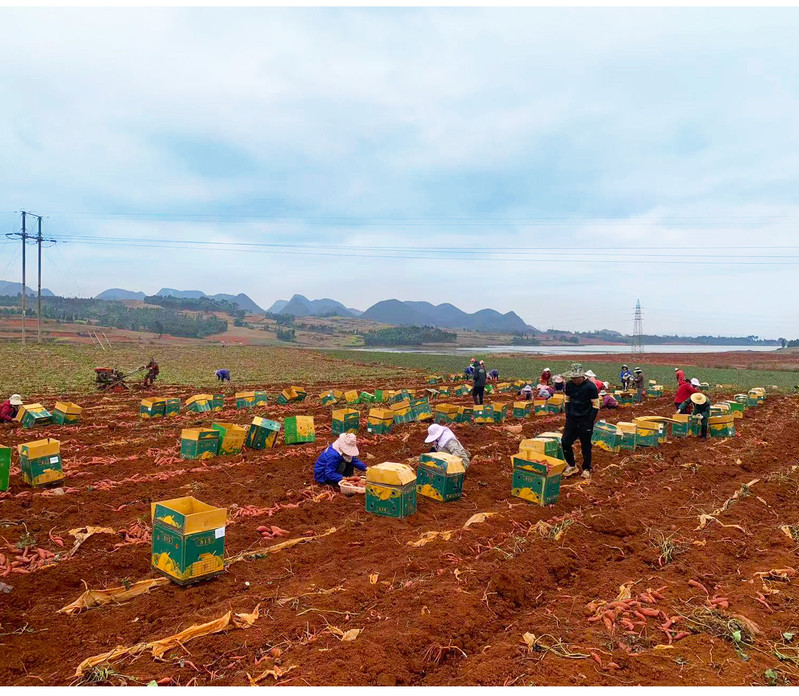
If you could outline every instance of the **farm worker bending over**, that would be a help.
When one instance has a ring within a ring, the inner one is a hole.
[[[685,380],[685,376],[683,371],[679,368],[675,368],[675,374],[678,384]]]
[[[592,456],[592,438],[594,423],[599,410],[600,403],[598,391],[594,383],[587,379],[580,363],[573,363],[571,371],[565,375],[570,378],[565,388],[565,410],[566,416],[565,425],[561,440],[565,459],[568,466],[563,472],[563,476],[571,476],[577,472],[572,444],[578,439],[580,440],[583,462],[582,477],[588,480],[591,476]]]
[[[499,378],[499,371],[495,369],[492,369],[488,374],[488,378],[496,382]]]
[[[525,400],[532,400],[532,388],[530,384],[526,384],[519,392],[519,396]]]
[[[453,433],[450,428],[439,424],[431,424],[428,429],[428,435],[424,442],[432,445],[430,451],[441,452],[445,452],[461,458],[465,469],[468,469],[470,462],[470,453],[466,450]]]
[[[597,378],[597,375],[591,370],[587,370],[585,374],[589,379],[596,386],[598,391],[599,391],[605,388],[605,383]]]
[[[552,396],[553,392],[551,391],[551,387],[542,384],[538,384],[538,390],[537,397],[540,399],[548,399]]]
[[[0,406],[0,422],[12,422],[15,418],[18,412],[19,408],[23,403],[20,394],[12,394],[9,399],[5,400]]]
[[[690,399],[694,406],[693,415],[697,415],[701,416],[701,438],[707,438],[708,426],[708,421],[710,414],[711,401],[705,394],[698,392],[691,395]]]
[[[150,361],[148,363],[144,368],[147,369],[147,373],[143,381],[143,386],[152,386],[154,383],[160,371],[155,359],[151,357]]]
[[[342,479],[353,476],[354,470],[367,471],[364,463],[358,459],[359,450],[357,446],[355,433],[342,433],[335,442],[328,446],[319,456],[314,465],[314,478],[316,482],[336,487]]]
[[[471,377],[473,374],[475,369],[476,363],[475,358],[471,358],[470,360],[470,364],[465,368],[464,373],[467,377]]]
[[[636,402],[642,403],[645,389],[645,377],[641,368],[634,368],[633,386],[636,391]]]
[[[540,377],[539,384],[550,385],[552,380],[552,376],[550,368],[545,367],[542,372]]]
[[[699,385],[698,380],[696,380],[697,384],[695,386],[693,383],[683,379],[679,384],[674,400],[675,409],[680,413],[691,413],[692,402],[690,401],[690,397],[699,391],[698,386]]]
[[[625,391],[629,389],[633,376],[627,365],[622,365],[622,367],[619,375],[622,388]]]
[[[618,409],[618,401],[612,396],[603,390],[598,393],[601,398],[601,408],[606,409]]]
[[[474,404],[483,404],[484,394],[487,377],[484,361],[480,360],[479,363],[475,363],[473,378],[473,386],[472,393]]]
[[[230,371],[227,369],[220,369],[215,371],[215,375],[218,381],[226,382],[224,381],[230,382],[231,377],[230,376]]]
[[[554,389],[555,393],[563,392],[565,388],[565,381],[562,375],[557,375],[554,379]]]

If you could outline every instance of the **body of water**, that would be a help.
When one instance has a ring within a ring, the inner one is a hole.
[[[630,354],[631,350],[629,345],[577,345],[559,346],[530,346],[494,345],[479,347],[392,348],[388,347],[360,348],[354,350],[400,353],[406,352],[451,355],[478,353],[514,353],[536,355],[555,355]],[[709,353],[739,351],[767,352],[777,350],[775,346],[733,346],[686,344],[672,344],[668,345],[644,345],[644,353]]]

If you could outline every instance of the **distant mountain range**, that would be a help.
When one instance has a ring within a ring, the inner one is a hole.
[[[303,295],[295,294],[289,301],[281,300],[274,301],[268,312],[292,314],[297,317],[310,316],[328,316],[333,315],[347,317],[358,317],[363,313],[356,309],[348,308],[339,302],[328,298],[310,300]]]
[[[264,313],[263,309],[244,293],[236,295],[224,294],[206,295],[203,291],[191,290],[183,291],[170,288],[163,288],[154,295],[165,297],[169,297],[194,299],[207,298],[219,301],[227,301],[250,313]],[[144,300],[147,294],[140,291],[133,291],[117,288],[113,288],[104,291],[94,297],[95,299],[106,300]]]
[[[22,293],[22,284],[17,282],[4,281],[0,281],[0,296],[8,296],[13,297]],[[33,289],[26,285],[26,296],[37,296],[37,290]],[[42,296],[55,296],[52,292],[46,288],[42,288]]]
[[[404,326],[415,326],[430,325],[443,328],[464,329],[487,332],[524,332],[537,331],[534,327],[528,326],[514,311],[502,314],[492,309],[485,309],[469,314],[448,303],[436,305],[427,302],[403,301],[392,299],[376,303],[362,314],[361,318],[383,323]]]

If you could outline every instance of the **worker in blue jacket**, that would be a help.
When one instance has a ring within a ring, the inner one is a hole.
[[[633,373],[629,369],[627,365],[622,365],[622,367],[619,376],[623,391],[624,390],[628,390],[631,382],[633,378]]]
[[[314,478],[317,483],[338,487],[339,482],[343,479],[352,477],[355,469],[366,471],[366,465],[358,459],[359,450],[357,446],[355,433],[342,433],[335,442],[328,446],[319,456],[314,465]]]

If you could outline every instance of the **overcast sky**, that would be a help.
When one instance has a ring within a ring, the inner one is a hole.
[[[387,298],[453,303],[469,312],[486,307],[516,312],[536,327],[632,330],[632,307],[641,298],[645,331],[799,337],[799,237],[799,9],[706,9],[266,9],[20,10],[0,10],[0,232],[18,231],[21,208],[46,215],[44,232],[63,241],[45,250],[44,285],[59,294],[90,296],[112,286],[152,293],[162,287],[248,294],[263,307],[295,293],[336,299],[360,309]],[[0,243],[0,279],[19,280],[19,244]],[[126,240],[115,245],[79,242],[77,236]],[[192,249],[189,240],[234,243]]]

